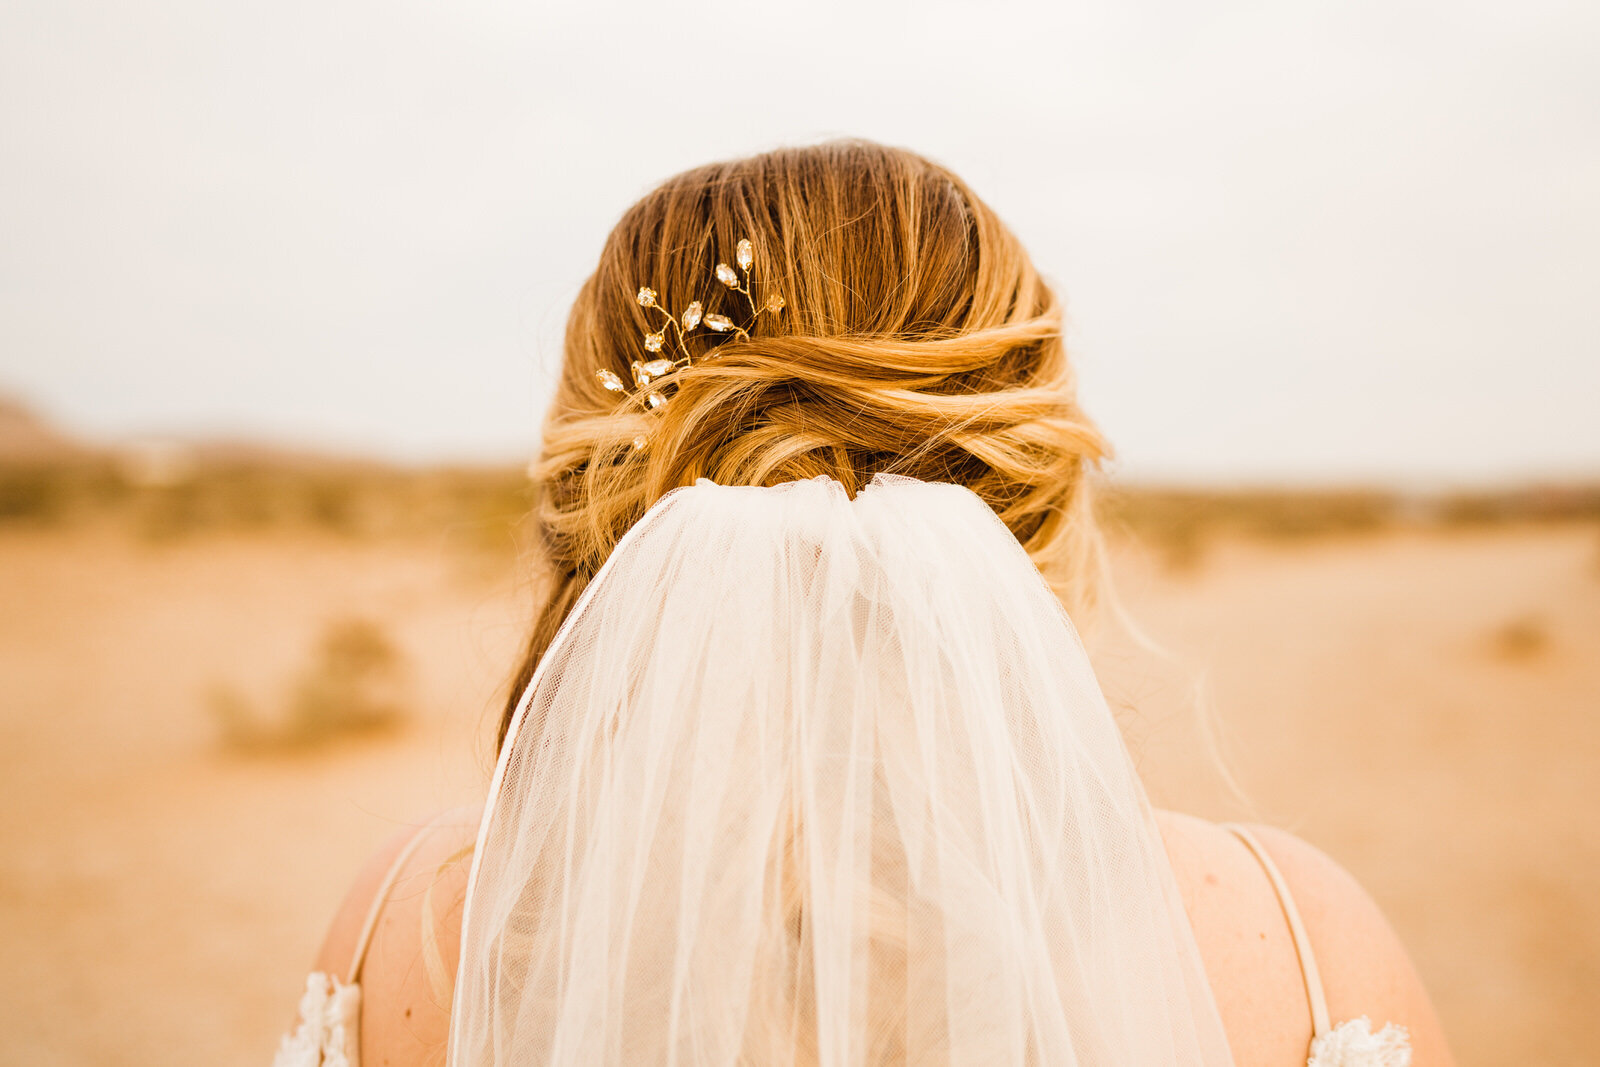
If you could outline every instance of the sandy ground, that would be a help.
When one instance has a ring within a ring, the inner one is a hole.
[[[477,795],[484,784],[495,699],[526,613],[507,563],[468,558],[442,544],[349,542],[306,534],[148,545],[111,530],[28,531],[0,530],[0,752],[0,1060],[10,1063],[211,1065],[268,1061],[330,913],[365,854],[398,826]],[[1295,545],[1221,544],[1191,571],[1170,573],[1130,546],[1117,554],[1121,587],[1134,616],[1176,655],[1167,662],[1108,639],[1097,662],[1158,801],[1213,815],[1283,823],[1335,855],[1369,886],[1414,952],[1463,1065],[1594,1063],[1590,1025],[1600,994],[1600,530],[1572,526],[1455,533],[1395,534]],[[270,705],[302,666],[328,619],[377,618],[408,657],[414,718],[399,735],[341,742],[310,754],[245,756],[222,749],[209,694],[221,683]],[[1217,734],[1250,804],[1231,799],[1206,750],[1190,689],[1198,667],[1207,670]]]

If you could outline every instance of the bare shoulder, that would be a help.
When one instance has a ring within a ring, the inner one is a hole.
[[[1453,1062],[1431,1001],[1403,944],[1374,900],[1349,872],[1320,850],[1284,830],[1254,825],[1250,829],[1262,843],[1284,876],[1306,926],[1326,990],[1330,1014],[1335,1023],[1365,1015],[1377,1025],[1392,1021],[1410,1030],[1416,1066],[1447,1065]]]
[[[366,863],[331,925],[316,967],[339,976],[347,973],[373,900],[401,853],[416,839],[382,905],[362,973],[362,1054],[364,1061],[403,1067],[443,1064],[461,919],[477,811],[461,808],[397,833]],[[1238,1067],[1279,1067],[1304,1063],[1311,1038],[1309,1006],[1294,944],[1272,885],[1250,851],[1227,829],[1190,816],[1158,811],[1158,820]],[[1303,917],[1335,1022],[1366,1015],[1376,1024],[1395,1021],[1411,1030],[1415,1067],[1448,1067],[1453,1063],[1430,1001],[1403,946],[1372,898],[1347,871],[1318,849],[1281,830],[1254,825],[1251,829],[1279,868]]]
[[[442,1064],[448,1032],[450,1001],[458,953],[461,912],[479,812],[464,807],[398,831],[366,862],[332,921],[317,960],[317,969],[343,977],[349,970],[370,910],[391,870],[395,877],[383,900],[362,967],[361,1054],[364,1062],[401,1066]],[[397,872],[393,868],[409,848]]]
[[[1239,838],[1224,828],[1197,818],[1163,812],[1158,818],[1202,954],[1239,1064],[1303,1063],[1311,1035],[1310,1008],[1295,947],[1275,891],[1263,868]],[[1429,998],[1404,947],[1373,899],[1345,869],[1317,848],[1282,830],[1256,825],[1249,828],[1281,872],[1305,924],[1334,1023],[1366,1015],[1378,1026],[1393,1021],[1411,1031],[1415,1067],[1445,1067],[1453,1062]]]

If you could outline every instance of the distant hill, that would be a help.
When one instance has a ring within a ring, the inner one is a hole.
[[[58,429],[18,398],[0,395],[0,464],[45,464],[76,461],[95,457],[104,453],[72,438]]]
[[[289,472],[375,472],[395,468],[394,464],[366,457],[232,438],[187,438],[176,434],[135,438],[112,445],[94,444],[78,439],[51,423],[46,417],[17,396],[0,394],[0,466],[24,467],[55,466],[92,461],[111,461],[135,471],[149,463],[178,464],[187,470],[273,470]]]

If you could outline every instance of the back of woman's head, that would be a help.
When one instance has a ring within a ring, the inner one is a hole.
[[[613,230],[569,317],[562,371],[534,470],[537,524],[555,585],[541,611],[509,695],[507,718],[559,625],[624,532],[664,493],[704,477],[723,484],[768,485],[825,474],[853,493],[880,471],[965,485],[987,502],[1012,531],[1075,615],[1092,608],[1101,567],[1086,478],[1107,448],[1076,402],[1074,377],[1063,347],[1059,304],[1011,233],[957,176],[908,151],[852,141],[785,149],[696,169],[668,180],[632,207]],[[631,381],[634,360],[689,358],[657,387],[667,402],[657,407],[621,399],[595,376],[600,369]],[[635,299],[642,286],[654,290],[659,306],[678,313],[695,302],[748,328],[748,335],[694,330],[682,335],[664,324],[663,311]],[[715,280],[713,272],[745,238],[752,242],[751,300]],[[784,309],[751,316],[752,309],[773,294],[783,297]],[[647,352],[645,336],[660,332],[666,351]]]

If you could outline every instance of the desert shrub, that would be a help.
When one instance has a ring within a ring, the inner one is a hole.
[[[391,732],[406,720],[409,671],[405,657],[380,624],[365,619],[347,618],[327,624],[310,662],[292,682],[279,715],[265,720],[244,696],[228,685],[214,686],[207,703],[227,748],[247,751],[312,749],[341,738]]]
[[[1495,655],[1506,660],[1528,660],[1538,657],[1547,649],[1550,639],[1548,628],[1543,620],[1536,616],[1524,616],[1506,622],[1495,629],[1490,636],[1490,645]]]
[[[1114,485],[1102,493],[1102,514],[1111,530],[1130,535],[1156,548],[1172,570],[1190,570],[1201,562],[1206,548],[1219,534],[1266,540],[1296,540],[1380,530],[1394,523],[1402,507],[1395,495],[1375,490],[1290,490],[1188,489]]]
[[[50,521],[59,517],[66,503],[67,489],[64,478],[60,472],[44,466],[15,467],[0,471],[0,521]]]
[[[127,497],[127,484],[112,464],[94,460],[45,460],[36,462],[22,461],[0,462],[0,525],[17,523],[54,524],[65,522],[79,516],[116,507]]]
[[[136,532],[146,541],[164,541],[182,538],[197,532],[206,525],[206,498],[200,487],[191,481],[172,485],[141,488],[136,497]]]
[[[1438,508],[1439,521],[1445,525],[1489,525],[1510,521],[1542,521],[1593,520],[1600,517],[1600,485],[1592,483],[1554,484],[1535,483],[1496,491],[1454,492],[1441,497]]]

